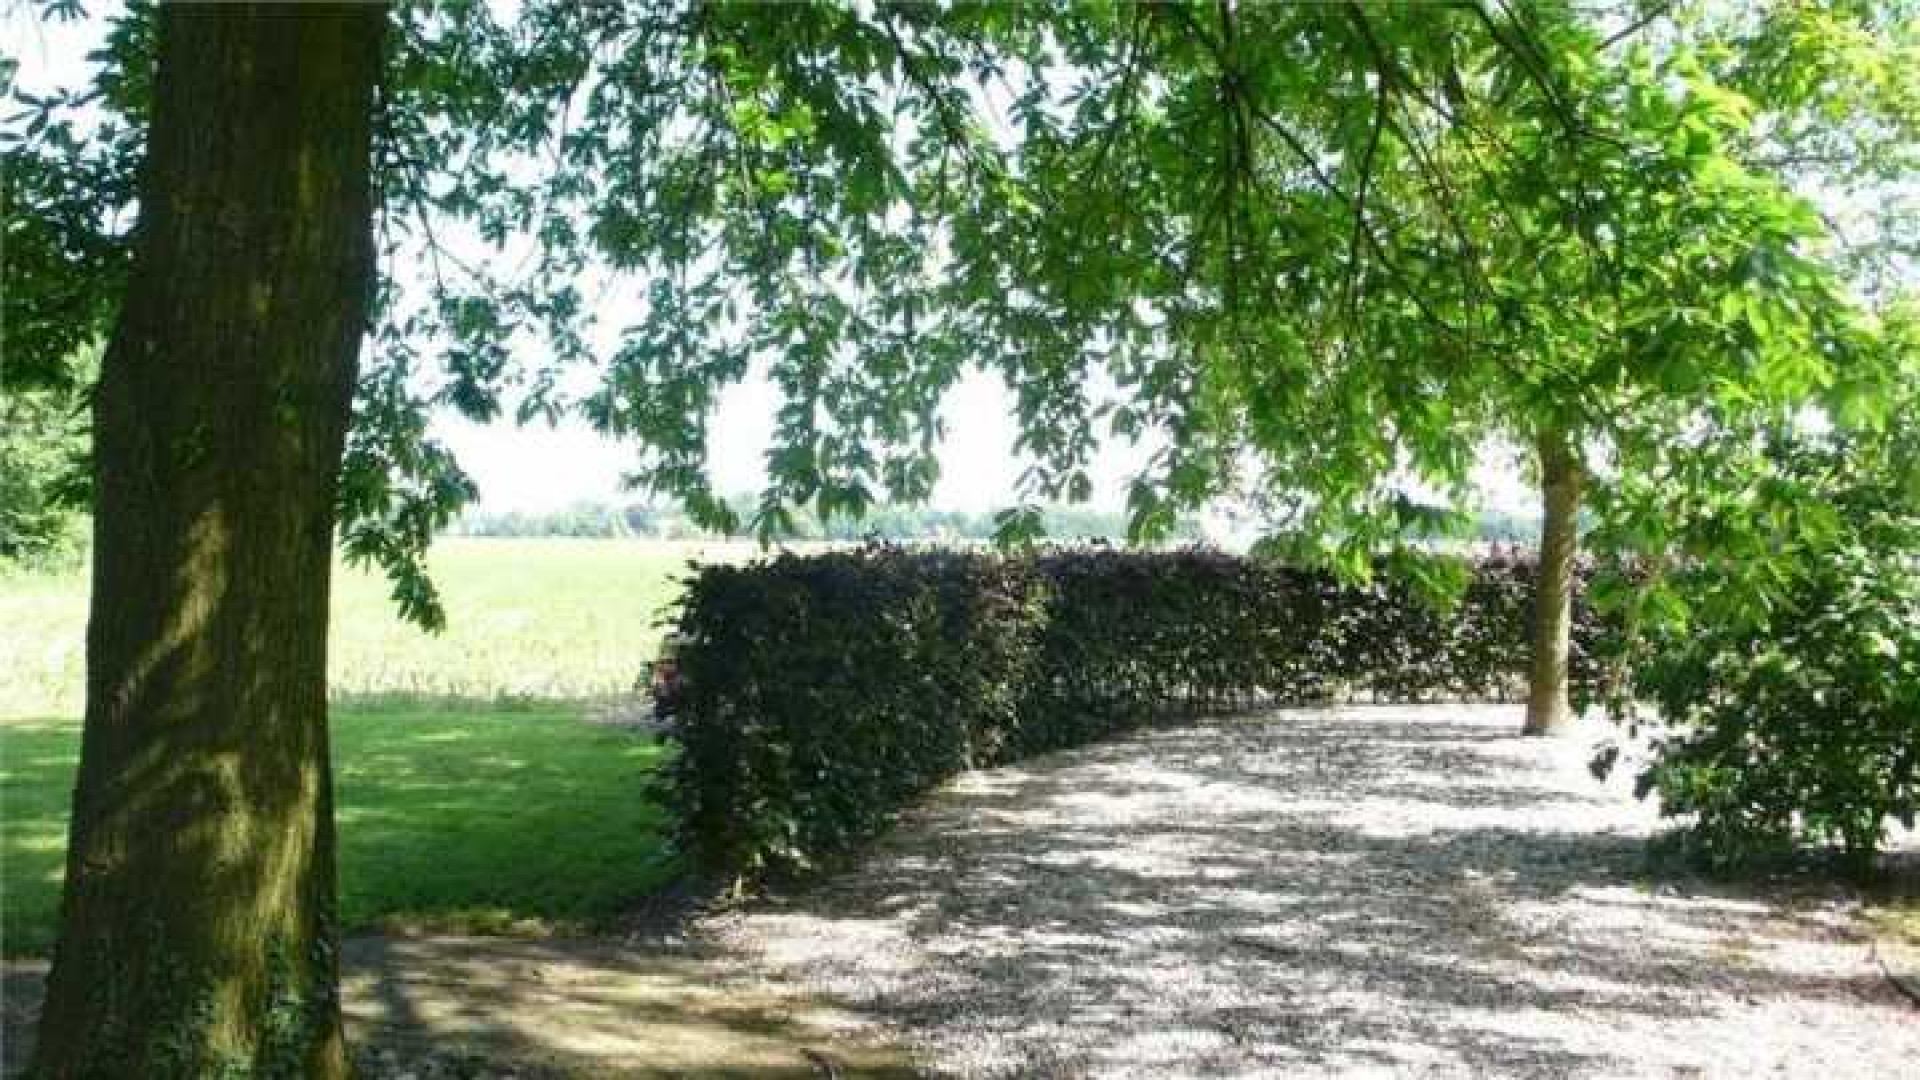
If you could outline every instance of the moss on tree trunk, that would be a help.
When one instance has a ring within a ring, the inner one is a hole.
[[[1528,699],[1524,732],[1531,735],[1556,734],[1568,729],[1572,721],[1569,688],[1574,563],[1577,553],[1577,519],[1583,483],[1582,467],[1565,431],[1546,429],[1537,438],[1544,511],[1534,605]]]
[[[325,696],[327,610],[335,486],[372,287],[370,139],[386,12],[379,5],[166,7],[158,11],[158,66],[133,265],[95,399],[97,505],[85,723],[58,944],[39,1033],[35,1072],[47,1076],[341,1076],[348,1071],[336,993],[333,830]]]

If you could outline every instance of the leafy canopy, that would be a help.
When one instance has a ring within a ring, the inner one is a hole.
[[[1677,436],[1759,408],[1779,413],[1826,394],[1836,417],[1873,412],[1854,358],[1874,355],[1822,248],[1832,233],[1790,185],[1811,174],[1882,184],[1910,166],[1914,25],[1910,4],[1778,5],[1732,17],[1709,5],[1470,2],[1463,4],[665,4],[531,0],[509,13],[475,0],[397,5],[377,156],[382,298],[360,384],[339,510],[346,550],[389,570],[403,609],[431,625],[440,615],[419,554],[474,489],[425,422],[435,406],[483,420],[577,414],[636,445],[635,486],[680,499],[702,524],[779,533],[802,502],[829,516],[927,496],[936,480],[940,395],[972,365],[996,369],[1017,394],[1030,500],[1086,497],[1086,463],[1102,430],[1161,448],[1132,493],[1135,532],[1152,536],[1210,497],[1251,486],[1350,553],[1436,521],[1402,493],[1408,480],[1453,497],[1486,433],[1552,424],[1580,431],[1624,470],[1654,471]],[[66,379],[65,359],[110,324],[123,264],[151,55],[149,10],[137,5],[117,20],[91,87],[21,106],[7,122],[9,274],[10,386]],[[705,464],[717,395],[759,369],[782,393],[765,492],[747,521],[713,491]],[[1015,508],[1001,522],[1009,540],[1036,530],[1036,514]]]

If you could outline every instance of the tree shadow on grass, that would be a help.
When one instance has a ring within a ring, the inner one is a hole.
[[[51,945],[64,870],[68,820],[79,746],[79,724],[51,719],[12,720],[0,726],[0,873],[4,873],[4,925],[0,925],[0,942],[7,957],[43,954]]]
[[[585,723],[575,710],[551,706],[500,711],[448,709],[334,710],[333,724],[343,915],[348,930],[386,925],[491,930],[538,925],[589,928],[613,919],[668,878],[674,868],[665,853],[666,814],[645,795],[647,780],[665,752],[651,736],[626,728]],[[6,956],[43,956],[52,945],[80,737],[77,720],[9,721],[0,729],[0,868],[4,875],[4,945]]]

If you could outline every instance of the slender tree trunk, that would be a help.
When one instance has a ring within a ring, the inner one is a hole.
[[[1577,518],[1583,483],[1583,470],[1565,431],[1550,429],[1540,432],[1537,443],[1542,481],[1544,511],[1534,606],[1528,700],[1524,732],[1530,735],[1558,734],[1570,726],[1572,719],[1568,685],[1571,636],[1574,563],[1577,552]]]
[[[132,271],[95,400],[96,517],[85,724],[58,944],[39,1033],[35,1072],[48,1077],[344,1076],[349,1070],[336,994],[333,827],[325,693],[327,610],[337,474],[372,288],[370,134],[386,12],[379,5],[161,7],[155,92]]]

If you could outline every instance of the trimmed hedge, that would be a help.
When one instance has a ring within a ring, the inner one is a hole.
[[[666,795],[679,810],[679,842],[696,866],[746,880],[795,871],[852,848],[881,829],[899,808],[965,768],[992,765],[1084,743],[1173,714],[1267,702],[1306,704],[1370,695],[1374,700],[1503,699],[1525,687],[1532,565],[1512,558],[1473,563],[1460,603],[1446,611],[1385,576],[1359,587],[1325,574],[1200,548],[1151,553],[1087,547],[1022,558],[969,551],[872,547],[740,566],[701,566],[689,582],[680,616],[679,688],[670,701],[667,730],[681,750],[665,773]],[[1582,603],[1576,606],[1575,681],[1588,685],[1600,627]]]

